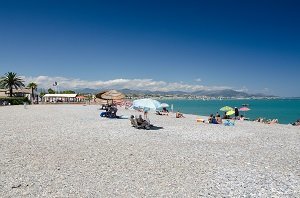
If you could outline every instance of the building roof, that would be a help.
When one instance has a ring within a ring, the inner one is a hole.
[[[46,94],[42,97],[61,97],[70,98],[74,98],[78,95],[76,94]]]
[[[23,88],[21,89],[13,89],[13,93],[18,93],[31,94],[32,92],[31,88]],[[7,95],[9,93],[9,89],[0,89],[0,92],[5,92]]]

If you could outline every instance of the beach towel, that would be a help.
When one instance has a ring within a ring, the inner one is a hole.
[[[231,122],[228,120],[227,119],[224,123],[225,126],[234,126],[235,125],[234,122]]]

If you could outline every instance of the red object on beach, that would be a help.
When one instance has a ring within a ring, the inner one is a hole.
[[[247,111],[252,110],[250,108],[246,107],[242,107],[238,110],[241,111]]]

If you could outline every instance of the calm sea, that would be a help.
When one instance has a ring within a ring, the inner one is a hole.
[[[174,104],[174,111],[178,110],[184,113],[200,115],[208,115],[212,113],[217,113],[215,112],[223,113],[218,110],[223,106],[240,107],[244,104],[249,104],[250,111],[240,113],[243,114],[247,117],[251,119],[255,119],[259,117],[263,117],[268,119],[272,119],[277,118],[279,121],[279,123],[286,124],[293,122],[298,119],[300,119],[300,99],[274,99],[272,100],[209,100],[205,101],[201,100],[161,100],[160,102],[168,103],[169,105]]]

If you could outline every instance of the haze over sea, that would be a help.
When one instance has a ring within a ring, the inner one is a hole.
[[[164,102],[170,104],[168,105],[174,104],[174,111],[178,110],[181,112],[191,114],[208,116],[209,114],[218,112],[222,114],[219,110],[221,107],[226,106],[236,107],[240,108],[244,104],[249,104],[250,111],[240,113],[244,115],[251,120],[261,117],[268,119],[278,119],[280,124],[287,124],[293,122],[298,119],[300,119],[300,99],[284,99],[258,100],[254,100],[249,100],[196,100],[162,100],[159,102]]]

